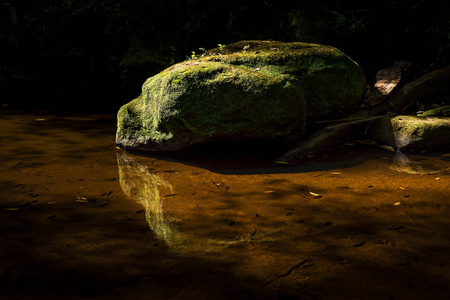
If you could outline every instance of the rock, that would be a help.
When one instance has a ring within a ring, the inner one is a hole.
[[[375,88],[377,88],[382,95],[387,95],[393,91],[398,85],[410,67],[410,63],[402,61],[395,61],[393,65],[389,68],[383,69],[377,73],[376,78]]]
[[[301,43],[286,43],[266,41],[245,41],[212,49],[191,60],[177,64],[148,79],[142,87],[142,94],[136,99],[125,105],[119,110],[116,143],[123,148],[154,151],[174,151],[202,142],[229,141],[276,140],[304,133],[306,124],[318,119],[352,111],[358,106],[365,90],[365,77],[359,66],[342,52],[329,46]]]
[[[442,117],[433,117],[411,116],[402,115],[393,117],[386,117],[376,122],[372,127],[370,134],[373,140],[393,147],[397,149],[401,149],[405,148],[412,149],[430,149],[437,150],[450,149],[450,118]]]
[[[376,82],[373,88],[369,86],[365,96],[364,104],[370,106],[375,106],[379,104],[385,100],[387,95],[388,95],[397,87],[398,87],[400,82],[404,80],[405,74],[409,69],[410,63],[402,61],[395,61],[393,65],[389,68],[383,69],[379,71],[376,76]]]
[[[419,115],[419,116],[426,117],[450,117],[450,106],[443,106],[441,107],[440,107],[426,111],[420,114]]]

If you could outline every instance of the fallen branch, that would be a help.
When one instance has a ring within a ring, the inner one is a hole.
[[[389,113],[391,114],[386,114],[378,116],[370,117],[351,118],[346,120],[354,120],[344,123],[337,124],[335,125],[331,125],[324,128],[325,130],[329,130],[337,128],[345,127],[351,125],[358,124],[386,117],[386,116],[390,116],[397,115],[394,113]]]
[[[448,87],[450,84],[450,67],[446,67],[426,74],[389,94],[384,101],[374,106],[361,109],[350,115],[348,119],[359,119],[356,121],[352,121],[345,123],[340,123],[331,125],[317,132],[307,139],[301,142],[280,157],[277,161],[279,163],[290,163],[302,160],[312,155],[316,155],[346,141],[351,138],[355,131],[354,127],[364,122],[371,121],[373,117],[380,118],[388,112],[395,112],[388,115],[392,115],[400,113],[402,109],[416,102],[425,96],[443,87]]]
[[[333,120],[326,120],[314,122],[315,124],[324,123],[342,122],[354,121],[359,120],[363,120],[368,118],[366,117],[358,117],[356,118],[349,118]]]

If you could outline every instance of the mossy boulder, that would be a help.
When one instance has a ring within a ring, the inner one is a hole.
[[[426,117],[450,117],[450,106],[444,106],[440,107],[426,111],[420,114],[419,116]]]
[[[119,110],[116,143],[125,148],[155,151],[169,151],[181,149],[191,145],[203,142],[221,141],[278,140],[294,135],[301,135],[305,130],[305,125],[318,119],[352,111],[358,106],[365,90],[366,81],[363,73],[359,66],[339,50],[329,46],[301,43],[286,43],[266,41],[244,41],[237,43],[209,50],[193,59],[175,65],[148,79],[142,87],[142,94],[136,99],[125,105]]]
[[[401,115],[393,117],[386,117],[376,122],[372,128],[370,134],[375,141],[400,149],[425,149],[442,150],[450,148],[450,117],[412,116]]]

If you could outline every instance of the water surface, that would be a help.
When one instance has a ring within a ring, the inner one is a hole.
[[[1,237],[0,294],[6,299],[67,299],[84,297],[98,299],[447,299],[450,292],[449,175],[450,157],[448,153],[426,153],[390,152],[373,145],[346,145],[297,166],[283,166],[272,163],[276,157],[257,154],[237,157],[204,153],[166,158],[132,153],[114,147],[115,115],[79,115],[23,114],[10,111],[0,114],[1,161],[0,166],[0,233]]]

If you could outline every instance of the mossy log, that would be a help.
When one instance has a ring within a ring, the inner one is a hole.
[[[375,106],[364,107],[347,117],[356,120],[343,123],[335,123],[320,130],[307,139],[301,142],[284,154],[278,160],[279,163],[294,163],[303,160],[309,156],[319,154],[353,137],[356,131],[355,127],[361,125],[361,123],[373,120],[373,116],[379,116],[390,112],[398,114],[405,108],[429,94],[434,92],[441,88],[450,86],[450,66],[442,69],[430,72],[394,91],[385,98],[385,100]]]

